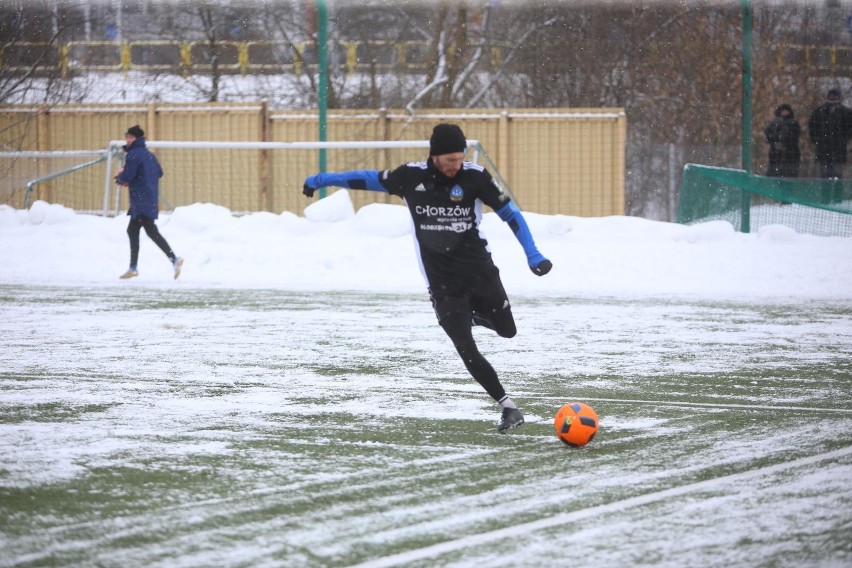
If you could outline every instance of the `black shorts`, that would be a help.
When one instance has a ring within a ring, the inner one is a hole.
[[[457,313],[472,317],[474,313],[481,314],[486,317],[490,314],[505,314],[511,317],[511,307],[496,266],[492,266],[463,281],[457,280],[443,285],[439,282],[430,286],[429,291],[432,304],[439,322],[447,315]]]

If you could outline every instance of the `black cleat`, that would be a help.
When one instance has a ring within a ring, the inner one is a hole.
[[[497,430],[501,433],[504,433],[508,430],[516,428],[524,423],[524,419],[522,413],[516,408],[503,408],[501,420]]]
[[[494,331],[494,325],[492,321],[488,318],[476,312],[474,312],[472,316],[472,326],[481,326],[489,329]]]

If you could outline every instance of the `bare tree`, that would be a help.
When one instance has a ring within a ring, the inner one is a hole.
[[[330,108],[406,108],[411,112],[434,107],[613,107],[625,109],[628,120],[627,164],[628,214],[672,219],[679,173],[686,161],[739,167],[742,138],[742,19],[740,2],[614,2],[531,0],[522,2],[361,0],[329,2],[328,104]],[[146,17],[161,24],[159,34],[146,27],[145,34],[200,42],[204,46],[192,55],[204,63],[204,76],[195,68],[186,77],[204,100],[215,101],[233,95],[252,101],[262,97],[279,106],[315,105],[319,84],[315,44],[318,34],[314,2],[302,1],[245,3],[238,0],[192,0],[187,3],[150,3]],[[773,109],[783,101],[792,104],[802,122],[829,84],[852,88],[848,66],[828,66],[816,55],[789,47],[798,44],[844,44],[842,27],[828,25],[831,10],[819,3],[755,3],[752,142],[756,172],[763,160],[762,130]],[[0,101],[18,100],[37,85],[58,102],[71,83],[56,72],[58,35],[71,17],[73,2],[44,2],[0,6],[0,42],[4,47],[0,79]],[[237,94],[223,85],[234,40],[257,40],[255,47],[269,40],[269,59],[281,61],[256,77],[250,91]],[[14,55],[16,42],[32,41],[36,29],[40,43],[25,56]],[[129,27],[121,33],[131,40]]]
[[[774,108],[783,103],[791,104],[804,131],[809,112],[820,103],[827,87],[841,85],[843,78],[837,76],[837,69],[821,69],[818,58],[809,58],[804,45],[832,45],[832,38],[824,36],[824,27],[816,12],[815,5],[794,5],[789,6],[757,9],[755,13],[754,46],[753,119],[752,125],[753,163],[756,173],[763,171],[768,160],[768,147],[764,139],[763,130],[773,117]],[[800,141],[803,161],[800,175],[806,176],[812,173],[813,148],[805,134]],[[843,72],[845,79],[849,82],[849,72]]]
[[[221,98],[224,77],[235,72],[238,62],[238,53],[236,42],[243,40],[259,21],[255,11],[228,0],[200,0],[195,2],[185,3],[165,4],[157,10],[155,17],[160,26],[157,37],[171,37],[184,43],[192,43],[191,58],[193,67],[189,69],[180,68],[166,73],[185,72],[187,80],[207,102],[218,102]]]
[[[35,102],[54,104],[70,101],[74,95],[74,85],[62,77],[61,54],[59,48],[60,39],[73,39],[73,33],[82,27],[82,12],[75,10],[73,6],[60,8],[57,4],[45,2],[29,2],[25,3],[8,3],[0,6],[0,47],[3,55],[0,59],[0,103]]]
[[[62,6],[52,2],[19,2],[0,5],[0,51],[0,104],[41,104],[46,110],[57,104],[73,102],[87,96],[89,85],[86,80],[73,80],[69,69],[64,77],[59,41],[74,39],[75,35],[83,26],[80,11],[76,10],[74,5]],[[15,120],[7,123],[0,131],[0,150],[21,150],[25,140],[32,139],[28,132],[36,127],[36,113],[22,113],[15,116]]]
[[[265,7],[266,13],[264,20],[270,23],[267,29],[271,32],[271,36],[286,43],[288,57],[299,70],[299,78],[304,80],[294,82],[292,86],[299,88],[304,100],[316,100],[319,90],[319,71],[317,67],[318,61],[319,25],[315,8],[307,5],[300,12],[292,9],[284,11],[278,6]],[[334,63],[334,54],[326,71],[327,83],[327,105],[331,108],[335,108],[339,105],[337,94],[341,80],[338,68]],[[334,44],[335,39],[332,34],[329,43]],[[329,44],[324,47],[329,50]]]
[[[411,110],[418,104],[441,107],[464,106],[464,99],[470,90],[475,88],[476,74],[488,59],[490,52],[487,46],[490,14],[492,9],[490,4],[473,9],[466,3],[452,3],[447,0],[443,0],[438,6],[434,15],[433,26],[429,41],[426,60],[425,85],[405,106]]]
[[[221,76],[219,67],[221,46],[220,42],[225,33],[221,5],[215,4],[203,4],[196,7],[206,41],[205,55],[210,67],[210,78],[211,82],[208,97],[208,102],[216,102],[219,98],[219,84]]]

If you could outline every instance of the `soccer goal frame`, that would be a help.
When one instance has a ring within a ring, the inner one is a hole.
[[[84,150],[71,150],[67,151],[0,151],[0,172],[3,182],[0,186],[0,191],[4,196],[4,200],[11,200],[14,192],[24,189],[24,209],[29,209],[32,204],[32,195],[37,186],[62,178],[104,162],[108,159],[107,152],[99,150],[94,151]]]
[[[317,151],[317,166],[315,171],[320,171],[321,152],[329,150],[383,150],[406,149],[429,149],[429,140],[391,141],[346,141],[300,142],[214,141],[153,141],[146,141],[147,147],[153,150],[162,149],[209,150],[306,151]],[[123,162],[124,156],[120,149],[126,144],[124,140],[112,140],[104,151],[107,160],[103,192],[103,215],[109,217],[111,210],[115,215],[119,215],[121,193],[120,188],[114,184],[114,171]],[[478,140],[468,140],[468,148],[467,161],[479,164],[488,169],[502,191],[517,201],[505,181],[497,170],[495,165]],[[378,166],[374,169],[384,169]]]

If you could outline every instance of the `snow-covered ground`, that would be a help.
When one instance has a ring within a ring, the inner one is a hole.
[[[197,203],[160,216],[158,227],[177,253],[186,259],[181,279],[173,282],[169,262],[142,232],[138,279],[127,282],[117,280],[128,264],[127,217],[109,218],[80,214],[61,206],[36,201],[28,212],[0,205],[0,284],[169,286],[243,288],[267,287],[294,290],[357,290],[421,292],[426,288],[417,265],[408,214],[403,205],[374,204],[354,212],[347,190],[339,190],[315,204],[306,199],[305,215],[260,213],[237,217],[221,206]],[[852,238],[801,235],[782,225],[767,226],[752,234],[737,233],[723,220],[688,226],[629,217],[582,218],[525,213],[540,250],[555,263],[552,273],[540,278],[528,270],[522,249],[507,226],[493,213],[486,213],[482,226],[509,293],[537,296],[648,296],[698,298],[806,300],[813,299],[852,300]]]
[[[539,248],[556,266],[546,277],[533,276],[510,229],[490,212],[482,224],[513,303],[520,333],[509,341],[477,328],[476,339],[527,418],[527,425],[503,437],[496,432],[497,406],[470,377],[435,321],[416,262],[407,211],[402,205],[371,205],[354,212],[346,190],[307,206],[302,215],[261,213],[237,217],[218,205],[196,204],[162,215],[157,225],[186,263],[177,281],[167,260],[143,233],[138,279],[118,280],[127,265],[126,217],[104,218],[37,201],[29,211],[0,206],[0,386],[0,567],[42,563],[81,566],[293,566],[534,566],[575,558],[597,566],[848,565],[851,449],[848,363],[852,338],[852,238],[800,235],[781,225],[742,235],[722,221],[686,226],[627,217],[583,218],[526,214]],[[554,409],[573,398],[589,401],[601,415],[601,432],[592,444],[575,452],[553,436]]]

